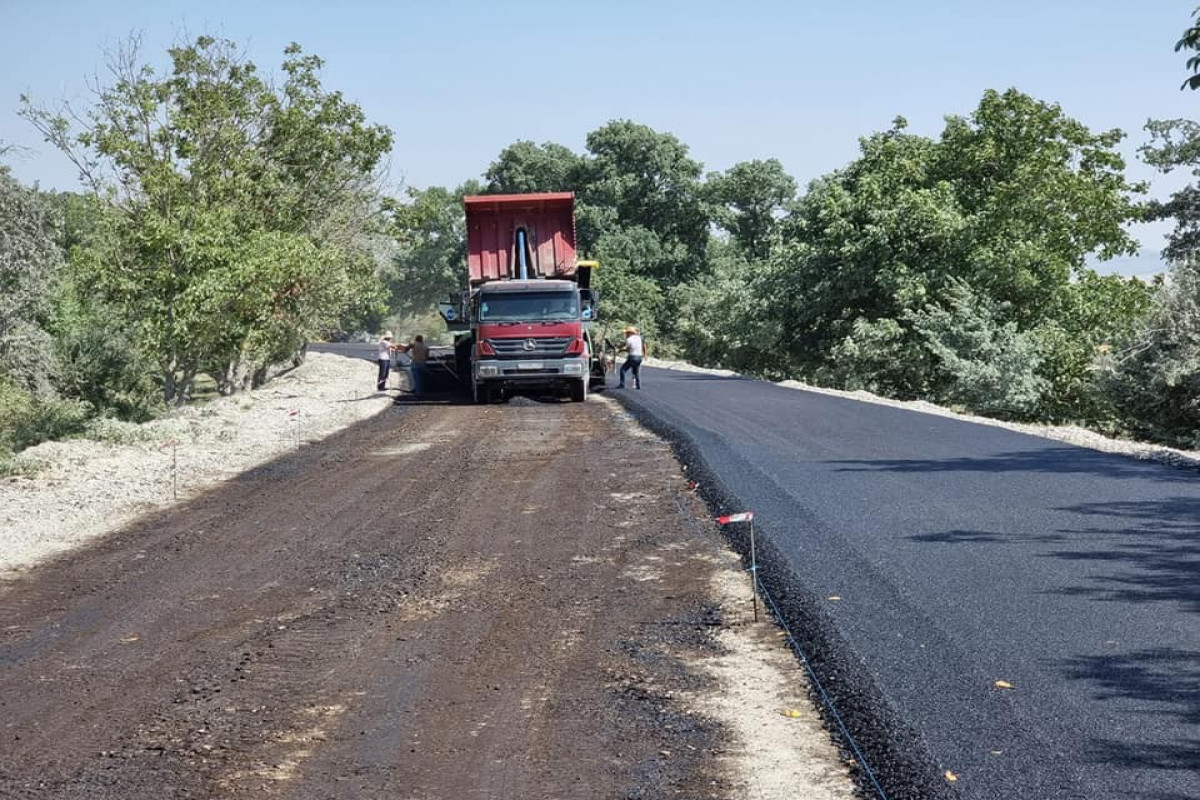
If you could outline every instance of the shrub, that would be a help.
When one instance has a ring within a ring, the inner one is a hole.
[[[1142,435],[1187,447],[1200,447],[1200,262],[1191,261],[1172,265],[1169,282],[1160,289],[1144,328],[1107,359],[1103,369],[1103,388],[1122,414],[1131,430]]]
[[[87,422],[84,432],[86,438],[99,442],[120,445],[126,445],[150,441],[154,438],[154,433],[140,424],[107,417],[100,417]]]
[[[935,362],[932,392],[936,399],[965,406],[982,413],[1026,417],[1035,413],[1049,383],[1036,373],[1041,363],[1036,341],[1031,334],[1019,331],[1016,322],[1002,322],[1005,306],[974,292],[965,283],[955,282],[948,291],[944,304],[932,305],[906,315],[922,338]]]
[[[67,437],[82,432],[92,409],[88,404],[80,401],[40,398],[17,384],[10,378],[0,377],[0,452],[13,453],[43,441]]]

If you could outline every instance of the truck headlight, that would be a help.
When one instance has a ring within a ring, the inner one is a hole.
[[[582,364],[576,363],[569,363],[564,366],[564,374],[582,374],[583,368]]]
[[[478,377],[493,377],[498,375],[498,369],[496,366],[482,365],[478,367]]]

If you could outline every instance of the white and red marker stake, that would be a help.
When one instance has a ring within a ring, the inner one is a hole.
[[[745,522],[749,523],[749,529],[751,549],[752,597],[754,621],[758,622],[757,599],[757,570],[755,538],[753,521],[754,517],[754,511],[746,511],[717,517],[717,522],[723,525],[734,523]]]

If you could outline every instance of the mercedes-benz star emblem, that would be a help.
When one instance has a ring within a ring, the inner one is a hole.
[[[523,344],[523,348],[527,351],[531,351],[535,349],[536,345],[535,341],[532,339],[526,339]]]

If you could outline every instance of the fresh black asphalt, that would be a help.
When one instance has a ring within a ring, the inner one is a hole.
[[[753,510],[765,553],[762,573],[889,797],[1181,800],[1200,797],[1200,474],[950,418],[782,387],[758,380],[646,368],[643,391],[609,389],[633,414],[672,439],[709,501],[720,508]],[[730,528],[743,545],[744,527]]]

